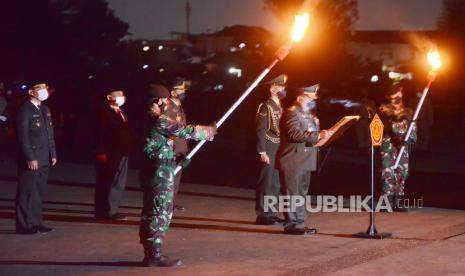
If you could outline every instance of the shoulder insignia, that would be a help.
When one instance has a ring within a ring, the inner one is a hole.
[[[260,117],[268,116],[268,108],[265,108],[263,103],[259,105],[257,112],[257,116],[262,116]]]

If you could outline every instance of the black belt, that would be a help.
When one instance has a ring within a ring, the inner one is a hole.
[[[159,159],[156,161],[156,165],[172,166],[176,166],[176,161],[173,159],[168,160],[166,159]]]
[[[186,153],[178,153],[180,154],[176,154],[175,159],[176,162],[178,163],[183,160],[185,159],[186,155]]]

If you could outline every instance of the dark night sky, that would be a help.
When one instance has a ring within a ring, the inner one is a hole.
[[[355,28],[364,30],[383,29],[430,30],[435,28],[435,22],[441,10],[441,0],[358,0],[359,6],[360,18]],[[185,0],[107,0],[117,16],[130,24],[130,31],[135,38],[144,38],[148,39],[169,37],[170,31],[185,31]],[[190,0],[192,8],[191,19],[191,29],[193,33],[218,30],[225,26],[237,24],[262,26],[274,32],[280,32],[280,24],[271,13],[263,9],[263,0]]]

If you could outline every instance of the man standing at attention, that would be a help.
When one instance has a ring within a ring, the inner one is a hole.
[[[284,234],[303,235],[309,235],[314,234],[318,231],[313,228],[307,228],[306,223],[307,216],[306,205],[306,197],[309,191],[311,171],[316,171],[318,149],[312,146],[322,139],[324,139],[332,135],[333,131],[325,130],[320,131],[319,121],[314,112],[319,84],[300,89],[297,97],[293,105],[284,113],[282,121],[282,143],[278,155],[278,165],[284,181],[284,185],[287,195],[291,197],[291,202],[290,211],[286,213],[286,221],[284,225]],[[298,197],[304,201],[302,206],[293,206],[292,202],[296,202]]]
[[[56,151],[51,113],[50,109],[43,103],[49,96],[48,86],[43,83],[34,85],[28,92],[30,98],[20,108],[17,115],[17,133],[20,151],[18,161],[18,166],[19,180],[16,199],[16,233],[21,234],[27,234],[46,233],[55,230],[43,225],[42,216],[42,199],[46,189],[47,180],[50,166],[54,166],[57,162],[57,158]]]
[[[128,167],[128,157],[131,147],[131,140],[127,116],[121,107],[125,104],[126,98],[123,91],[119,90],[112,90],[107,93],[107,102],[98,119],[96,136],[97,140],[96,174],[95,205],[95,217],[99,219],[122,220],[126,217],[118,213],[118,210],[126,184]]]
[[[380,106],[379,110],[380,116],[383,121],[385,128],[385,133],[381,147],[382,170],[381,174],[382,188],[384,193],[387,197],[394,211],[399,212],[407,212],[409,207],[405,205],[404,198],[404,193],[406,181],[409,175],[409,167],[410,149],[411,143],[415,142],[417,138],[416,127],[416,123],[407,144],[407,148],[400,160],[400,164],[397,168],[393,168],[401,147],[404,145],[404,139],[406,135],[413,116],[413,111],[404,104],[403,97],[403,86],[399,84],[395,84],[389,89],[386,97],[389,102]]]
[[[276,214],[270,210],[266,211],[264,206],[265,196],[272,196],[278,198],[280,193],[280,179],[279,172],[275,166],[276,156],[280,143],[280,121],[282,114],[281,100],[285,98],[286,94],[286,89],[285,85],[287,80],[287,76],[283,74],[268,82],[270,86],[269,91],[269,98],[264,102],[259,105],[256,117],[257,149],[260,159],[261,165],[261,169],[257,185],[256,194],[256,212],[257,214],[256,223],[260,225],[272,225],[279,224],[281,221]]]

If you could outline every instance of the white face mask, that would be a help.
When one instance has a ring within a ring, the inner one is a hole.
[[[45,89],[41,89],[37,91],[37,99],[42,102],[43,101],[47,100],[49,96],[49,94],[47,90]]]
[[[125,101],[125,97],[123,96],[117,96],[116,98],[115,96],[115,101],[116,105],[120,107],[124,105]]]

